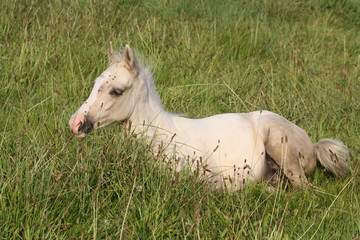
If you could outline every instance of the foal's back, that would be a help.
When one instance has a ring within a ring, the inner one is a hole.
[[[259,180],[264,178],[268,175],[267,164],[265,160],[265,148],[263,140],[263,131],[261,127],[261,116],[268,115],[275,115],[274,113],[266,111],[258,111],[247,113],[234,113],[222,114],[200,119],[190,119],[179,117],[174,118],[176,136],[174,139],[174,143],[177,147],[179,154],[183,156],[200,157],[206,162],[207,169],[214,173],[219,174],[228,178],[244,179]]]

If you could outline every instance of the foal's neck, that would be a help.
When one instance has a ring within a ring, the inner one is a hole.
[[[142,77],[141,81],[144,81],[144,88],[142,93],[145,100],[137,103],[133,113],[129,119],[130,129],[136,133],[145,132],[150,135],[154,132],[156,128],[163,129],[171,130],[173,126],[173,115],[167,112],[163,107],[159,96],[155,89],[155,88],[151,74],[146,72]]]

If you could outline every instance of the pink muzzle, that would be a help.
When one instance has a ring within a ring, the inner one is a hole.
[[[74,113],[71,117],[69,121],[69,125],[72,132],[78,137],[85,137],[86,134],[84,132],[80,132],[80,131],[84,125],[86,121],[87,121],[84,113],[83,112],[79,112],[79,109],[78,111]]]

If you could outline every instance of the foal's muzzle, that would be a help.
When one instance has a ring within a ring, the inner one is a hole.
[[[86,116],[79,126],[78,129],[79,132],[82,132],[86,134],[90,133],[93,129],[94,125]]]

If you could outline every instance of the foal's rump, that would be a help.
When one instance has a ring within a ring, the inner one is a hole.
[[[263,137],[265,148],[268,158],[274,162],[277,169],[281,170],[294,186],[300,186],[307,183],[306,175],[307,177],[315,170],[316,162],[315,154],[312,142],[306,132],[296,125],[284,118],[274,113],[266,111],[260,112],[259,123]]]
[[[316,167],[316,157],[324,167],[332,172],[337,176],[343,176],[351,170],[348,164],[348,149],[342,142],[332,139],[325,139],[321,140],[317,143],[313,144],[305,131],[296,125],[284,118],[272,112],[264,111],[259,120],[262,131],[266,154],[274,162],[277,169],[281,170],[290,181],[292,185],[297,187],[308,184],[307,177],[313,173]]]

